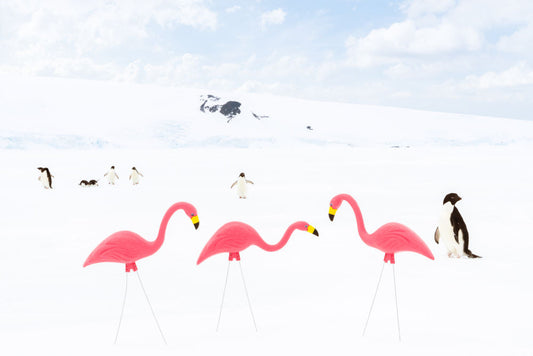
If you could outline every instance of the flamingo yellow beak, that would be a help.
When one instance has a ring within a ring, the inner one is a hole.
[[[309,225],[307,229],[308,232],[317,236],[319,236],[318,232],[313,226]]]
[[[197,215],[196,215],[192,217],[191,220],[194,225],[195,229],[198,229],[199,225],[199,219]]]
[[[329,211],[329,218],[332,222],[333,221],[337,210],[330,206]]]

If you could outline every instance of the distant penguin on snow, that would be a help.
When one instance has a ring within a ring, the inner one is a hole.
[[[140,177],[144,177],[141,173],[137,171],[136,167],[132,167],[132,171],[129,177],[129,180],[131,180],[133,185],[135,185],[139,184],[140,180]]]
[[[86,180],[81,180],[79,184],[81,186],[87,187],[88,186],[98,186],[98,181],[93,179],[93,180],[88,181]]]
[[[230,189],[232,189],[236,184],[237,186],[237,192],[239,196],[240,199],[246,199],[247,191],[247,183],[251,184],[255,184],[251,181],[246,179],[245,174],[246,173],[240,173],[240,174],[237,180],[232,184]]]
[[[38,179],[42,184],[45,189],[52,189],[52,180],[53,176],[50,172],[48,168],[44,167],[38,167],[37,169],[41,172],[40,177],[39,175]]]
[[[119,178],[115,171],[115,166],[111,166],[110,170],[106,173],[105,172],[104,177],[107,177],[108,183],[113,185],[115,184],[115,180]]]
[[[445,247],[449,257],[455,257],[459,258],[466,255],[470,258],[480,258],[469,250],[469,236],[466,225],[455,204],[462,199],[455,193],[451,193],[446,195],[443,201],[443,206],[439,220],[439,223],[434,235],[435,240],[438,245],[441,241]]]

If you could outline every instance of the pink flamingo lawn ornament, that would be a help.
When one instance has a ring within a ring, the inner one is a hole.
[[[295,230],[302,230],[318,236],[318,231],[312,226],[305,222],[302,221],[291,224],[279,242],[273,245],[266,243],[255,229],[249,225],[241,222],[231,222],[227,223],[218,229],[204,247],[197,261],[197,265],[201,263],[206,259],[216,254],[223,253],[229,253],[229,259],[226,277],[216,330],[218,331],[220,322],[231,261],[235,260],[239,262],[239,266],[246,295],[254,326],[257,332],[257,328],[244,277],[240,260],[240,252],[252,245],[256,245],[264,250],[271,252],[276,251],[284,247]]]
[[[164,242],[165,234],[168,223],[172,215],[179,210],[183,210],[190,218],[196,230],[199,226],[199,221],[196,208],[191,204],[184,202],[179,202],[172,205],[165,214],[162,220],[157,238],[153,241],[147,241],[137,234],[130,231],[123,231],[115,232],[104,240],[93,250],[84,263],[83,267],[96,263],[109,262],[124,263],[126,272],[126,284],[122,309],[114,343],[116,344],[118,337],[124,310],[127,292],[128,278],[128,272],[132,271],[136,272],[138,279],[158,328],[163,340],[166,345],[166,340],[161,329],[158,321],[145,290],[137,268],[136,261],[149,256],[158,251]]]
[[[363,332],[364,336],[379,287],[385,263],[389,262],[393,268],[393,275],[397,316],[397,322],[399,338],[401,341],[399,316],[396,289],[395,272],[394,268],[395,262],[395,253],[405,251],[415,252],[434,260],[434,256],[428,247],[420,237],[413,231],[409,228],[399,223],[387,223],[371,234],[366,231],[361,211],[357,203],[353,197],[347,194],[341,194],[332,198],[330,202],[329,215],[330,220],[333,221],[337,210],[343,201],[347,201],[352,208],[355,214],[359,236],[367,246],[373,247],[385,253],[384,261],[379,278],[378,283]]]

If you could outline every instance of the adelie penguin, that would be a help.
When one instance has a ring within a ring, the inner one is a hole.
[[[439,223],[434,235],[435,240],[437,244],[442,243],[447,251],[448,257],[459,257],[466,256],[470,258],[480,258],[469,250],[469,234],[465,223],[455,204],[462,199],[455,193],[451,193],[446,195],[443,201],[443,206],[439,220]]]
[[[129,177],[129,178],[132,182],[133,185],[135,185],[139,184],[140,180],[140,177],[145,177],[135,168],[137,167],[132,167],[132,171]]]
[[[79,184],[81,186],[98,186],[98,181],[93,179],[94,180],[88,180],[90,181],[85,180],[81,180]]]
[[[115,184],[115,180],[119,178],[115,171],[115,166],[111,166],[108,172],[104,174],[104,177],[107,177],[108,183],[113,185]]]
[[[37,169],[41,172],[40,177],[39,175],[38,179],[42,184],[45,189],[52,189],[52,180],[53,176],[50,172],[48,168],[44,167],[38,167]]]
[[[230,189],[232,189],[236,184],[237,186],[237,192],[240,199],[246,199],[247,195],[247,184],[255,184],[251,181],[246,179],[245,174],[246,173],[240,173],[240,174],[237,180],[231,185]]]

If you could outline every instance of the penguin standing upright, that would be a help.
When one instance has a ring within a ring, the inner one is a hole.
[[[251,184],[255,184],[251,181],[246,179],[245,174],[246,173],[240,173],[240,174],[237,180],[232,184],[230,189],[232,189],[236,184],[237,186],[237,192],[240,199],[246,199],[247,189],[247,183]]]
[[[466,255],[470,258],[480,258],[469,250],[469,234],[464,221],[455,204],[462,199],[455,193],[451,193],[446,195],[443,201],[443,206],[439,220],[438,226],[435,232],[434,236],[436,243],[442,242],[447,251],[448,257],[455,257],[459,258]]]
[[[40,177],[39,175],[38,179],[42,184],[45,189],[52,189],[52,180],[53,176],[50,172],[48,168],[44,167],[38,167],[37,169],[41,172]]]
[[[135,185],[139,184],[140,180],[140,177],[144,177],[141,173],[137,171],[136,167],[132,167],[132,171],[129,177],[129,180],[131,180],[133,185]]]
[[[115,171],[115,166],[111,166],[109,171],[103,175],[105,177],[107,176],[108,183],[113,185],[115,184],[115,180],[119,178]]]

